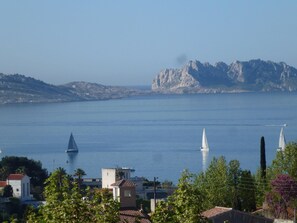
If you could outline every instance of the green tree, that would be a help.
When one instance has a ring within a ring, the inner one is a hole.
[[[184,171],[180,179],[178,184],[177,189],[169,198],[167,202],[162,202],[158,204],[155,213],[153,213],[152,218],[153,222],[160,223],[165,223],[169,222],[174,223],[193,223],[208,222],[205,218],[201,216],[202,208],[203,195],[199,188],[194,185],[194,175],[188,172],[189,171]]]
[[[197,177],[195,183],[196,187],[200,189],[203,193],[205,195],[205,199],[203,203],[203,208],[206,209],[212,208],[215,206],[231,206],[230,200],[230,196],[229,183],[230,178],[228,175],[228,167],[225,158],[222,156],[218,158],[213,158],[205,172],[200,173]]]
[[[74,176],[75,176],[79,179],[83,179],[81,178],[86,175],[85,171],[83,169],[79,168],[78,167],[75,171]]]
[[[152,216],[152,221],[155,223],[176,223],[175,214],[173,207],[173,202],[169,197],[168,201],[162,201],[158,202],[156,207],[155,211]]]
[[[9,171],[7,166],[1,166],[0,164],[0,180],[2,181],[6,181],[7,178],[9,174]]]
[[[269,178],[270,180],[275,179],[277,175],[282,174],[287,174],[297,180],[297,143],[295,142],[287,145],[284,151],[278,151],[276,157],[273,161],[271,166],[269,169]]]
[[[46,199],[48,203],[53,202],[62,201],[65,195],[70,192],[70,190],[69,192],[71,182],[70,180],[70,176],[66,174],[66,170],[63,168],[58,168],[57,170],[53,172],[50,176],[45,182],[46,185],[44,193]]]
[[[265,140],[263,136],[262,135],[260,142],[260,162],[261,174],[261,178],[266,179],[266,159],[265,144]]]
[[[265,140],[263,136],[262,135],[260,142],[260,167],[257,171],[254,178],[255,179],[256,195],[256,202],[257,206],[262,206],[265,199],[265,195],[268,189],[268,183],[271,175],[271,171],[268,170],[266,164],[266,159],[265,144]],[[268,177],[267,175],[268,173]]]
[[[256,199],[256,206],[262,206],[264,201],[265,201],[265,196],[267,192],[269,189],[268,185],[268,181],[267,176],[264,180],[262,177],[262,172],[260,168],[259,168],[254,176],[255,193]],[[267,174],[269,172],[268,170]]]
[[[195,182],[195,186],[202,192],[205,197],[202,202],[202,207],[205,209],[213,208],[215,206],[222,206],[231,207],[235,209],[248,211],[255,210],[256,204],[255,192],[256,190],[255,183],[250,171],[241,171],[239,160],[232,160],[227,164],[226,159],[222,156],[218,158],[213,158],[209,166],[205,172],[200,173],[197,177]]]
[[[227,171],[228,177],[228,185],[225,186],[228,188],[228,192],[230,200],[231,207],[235,208],[236,209],[241,210],[241,203],[239,199],[239,194],[240,194],[238,190],[239,179],[241,175],[241,173],[240,164],[238,160],[231,160],[229,163]]]
[[[77,177],[77,181],[79,186],[79,188],[81,188],[82,178],[82,177],[86,175],[85,171],[83,169],[77,168],[74,173],[74,176]]]
[[[32,223],[42,222],[51,223],[58,222],[63,223],[70,222],[75,223],[82,222],[115,223],[119,221],[119,206],[118,202],[114,201],[111,194],[107,191],[103,190],[92,192],[88,189],[85,198],[82,194],[78,184],[76,181],[71,181],[70,176],[66,174],[64,169],[59,168],[50,175],[46,182],[45,192],[46,204],[39,208],[38,212],[30,211],[27,215],[27,222]]]
[[[243,170],[240,175],[238,185],[238,194],[240,202],[241,210],[247,211],[251,212],[256,210],[256,188],[254,179],[250,171],[248,170]]]
[[[44,182],[45,180],[48,176],[47,170],[43,168],[41,162],[26,158],[27,157],[6,156],[5,155],[0,162],[0,177],[2,180],[6,180],[9,174],[19,173],[23,173],[29,176],[30,177],[31,187],[31,191],[33,195],[37,198],[40,198],[40,194],[41,194],[44,186]]]

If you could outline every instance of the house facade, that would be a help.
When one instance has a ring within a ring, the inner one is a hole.
[[[19,198],[22,201],[31,200],[32,198],[31,194],[30,193],[31,188],[30,187],[30,177],[24,174],[10,174],[7,179],[6,181],[2,181],[0,182],[0,186],[3,188],[8,185],[9,185],[12,187],[13,191],[13,197]]]
[[[132,181],[126,180],[123,179],[114,183],[111,185],[113,188],[113,194],[114,200],[116,200],[120,202],[120,207],[123,208],[135,208],[136,206],[136,196],[135,185]]]
[[[120,215],[120,219],[119,223],[133,223],[137,222],[142,223],[151,223],[151,222],[148,215],[142,210],[143,209],[139,210],[136,208],[136,186],[132,181],[123,179],[118,181],[117,181],[111,185],[113,189],[113,195],[114,199],[118,201],[120,204],[120,209],[119,213]]]

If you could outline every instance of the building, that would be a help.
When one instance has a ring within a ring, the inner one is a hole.
[[[142,223],[151,223],[151,222],[148,215],[139,210],[127,209],[122,209],[119,211],[120,215],[120,222],[118,223],[133,223],[137,222]]]
[[[202,216],[207,218],[207,219],[211,220],[212,223],[226,223],[224,222],[233,223],[273,223],[274,221],[275,220],[255,215],[245,212],[236,210],[232,208],[220,207],[217,207],[210,209],[202,213]]]
[[[111,186],[113,189],[113,196],[115,200],[119,201],[120,205],[120,223],[133,223],[137,221],[137,222],[144,223],[150,223],[149,216],[141,210],[136,209],[136,186],[132,181],[123,179],[111,184]]]
[[[114,183],[111,185],[113,188],[113,194],[114,200],[116,200],[120,202],[120,207],[123,208],[135,208],[136,206],[136,194],[135,185],[132,181],[126,180],[123,179]]]
[[[24,174],[10,174],[7,179],[6,181],[1,181],[0,183],[0,187],[4,188],[5,186],[9,185],[12,187],[13,191],[13,197],[19,198],[21,201],[32,200],[32,197],[30,193],[30,177]]]
[[[111,183],[112,184],[122,179],[126,179],[127,180],[131,178],[131,173],[135,171],[135,170],[130,168],[126,168],[122,167],[123,168],[103,168],[102,171],[102,188],[105,188],[112,189]]]
[[[83,178],[81,184],[82,185],[87,186],[85,187],[96,188],[102,188],[102,180],[98,178]]]

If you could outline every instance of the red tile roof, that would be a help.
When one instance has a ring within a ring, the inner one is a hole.
[[[135,187],[135,184],[131,181],[123,179],[123,180],[118,181],[112,184],[111,185],[111,186],[126,187]]]
[[[232,209],[233,208],[219,207],[215,207],[202,213],[202,216],[212,220],[214,222],[221,222],[226,221],[231,222],[250,223],[250,222],[267,223],[272,223],[275,221],[272,219],[267,218],[260,216],[254,215],[250,213]]]
[[[10,174],[7,179],[10,180],[22,180],[22,178],[26,175],[20,174]]]
[[[142,223],[151,223],[150,219],[149,221],[149,216],[139,210],[133,209],[121,209],[120,212],[120,222],[118,223],[134,223],[137,217],[138,220],[139,218],[139,222]]]
[[[6,181],[0,181],[0,187],[5,187],[7,185]]]
[[[232,208],[220,207],[217,207],[210,209],[203,212],[202,215],[203,216],[207,218],[210,218],[221,214],[227,212],[232,211]]]

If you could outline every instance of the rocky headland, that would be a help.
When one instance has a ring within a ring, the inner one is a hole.
[[[138,95],[142,95],[148,93],[147,91],[141,90],[134,88],[121,87],[100,85],[100,84],[84,82],[73,82],[63,85],[59,85],[59,86],[48,84],[42,81],[33,78],[18,74],[10,75],[0,74],[0,104],[23,103],[61,102],[82,101],[87,101],[102,100],[115,99],[132,96]]]
[[[283,62],[277,63],[270,61],[265,61],[258,59],[257,60],[243,61],[236,61],[228,65],[223,62],[219,62],[214,65],[207,63],[202,63],[198,61],[189,61],[186,65],[179,69],[164,69],[153,79],[152,88],[152,92],[163,93],[173,93],[177,94],[188,93],[223,93],[246,92],[259,92],[282,91],[287,91],[289,92],[297,90],[297,69]]]

